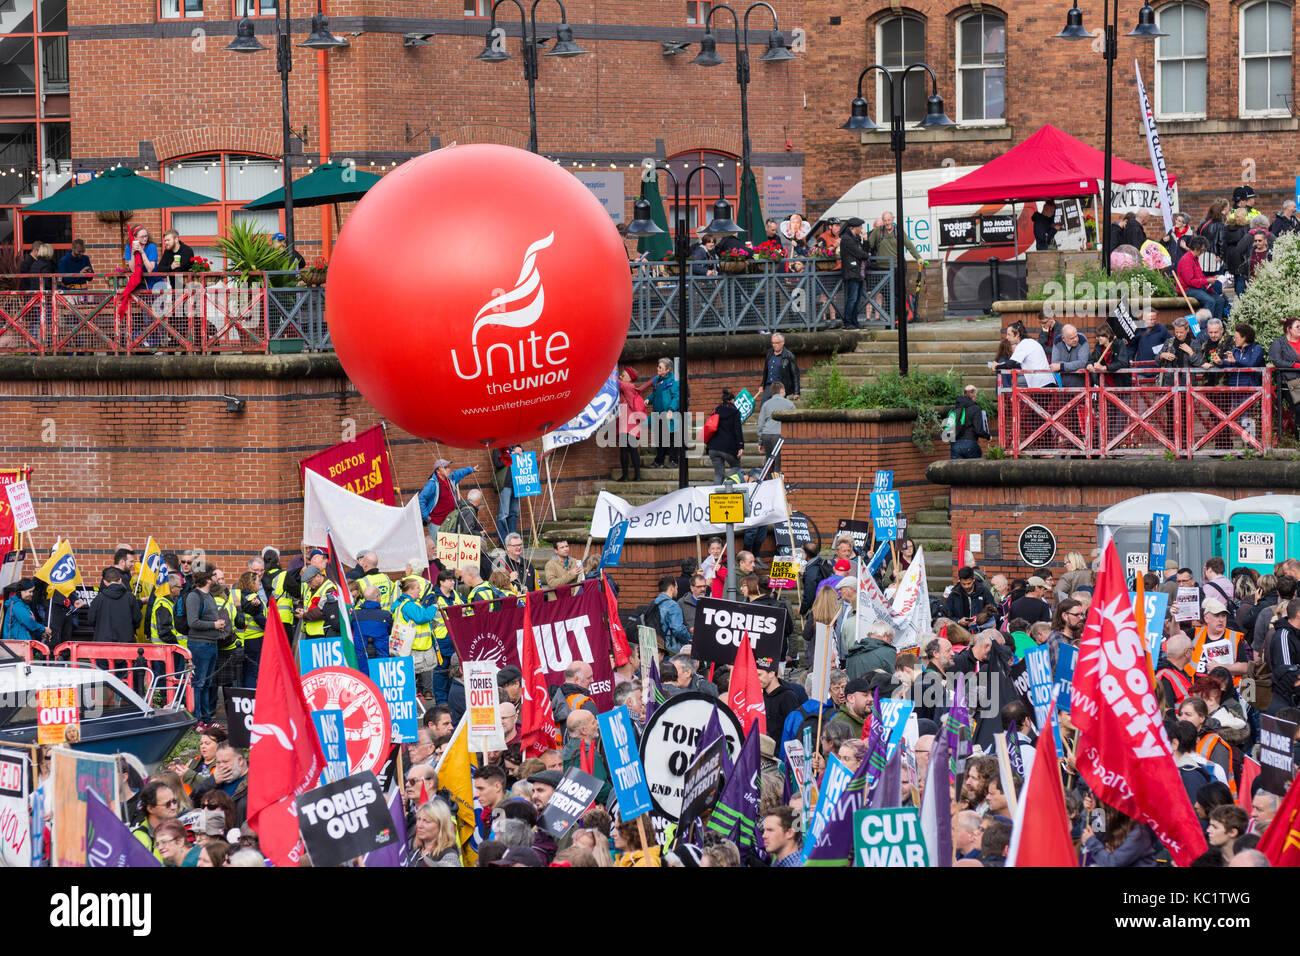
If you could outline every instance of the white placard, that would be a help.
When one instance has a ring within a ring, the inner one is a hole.
[[[27,482],[25,480],[14,482],[5,486],[13,516],[15,535],[37,529],[38,525]]]
[[[497,675],[498,667],[494,660],[465,662],[463,673],[466,698],[466,712],[468,739],[468,748],[472,751],[488,752],[505,750],[505,743],[501,719]]]
[[[1196,587],[1180,587],[1177,591],[1173,609],[1175,621],[1182,622],[1200,620],[1200,590]]]

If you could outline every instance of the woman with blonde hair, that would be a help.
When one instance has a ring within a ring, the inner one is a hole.
[[[1056,591],[1060,598],[1067,597],[1077,590],[1082,587],[1092,587],[1094,582],[1093,574],[1081,553],[1077,551],[1071,551],[1066,555],[1065,562],[1066,571],[1057,582]]]
[[[830,585],[819,588],[809,613],[805,618],[803,634],[806,651],[806,665],[811,668],[813,664],[818,626],[823,625],[828,629],[833,627],[839,614],[840,604],[837,591]],[[830,666],[837,666],[837,642],[832,641]]]
[[[455,827],[448,805],[442,799],[433,799],[420,806],[415,815],[415,822],[410,867],[458,867],[462,865]]]

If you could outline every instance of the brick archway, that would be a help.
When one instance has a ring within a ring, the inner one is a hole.
[[[523,149],[527,149],[528,133],[511,127],[488,124],[472,124],[449,129],[441,138],[443,145],[448,146],[452,144],[497,144]]]
[[[166,133],[156,136],[153,143],[156,156],[163,162],[178,156],[223,152],[244,153],[277,157],[281,156],[283,143],[280,131],[271,129],[235,126],[204,126]]]
[[[742,155],[742,146],[741,137],[738,131],[732,131],[713,125],[691,123],[666,131],[663,138],[666,156],[673,156],[694,150],[706,150],[726,153],[736,156]]]

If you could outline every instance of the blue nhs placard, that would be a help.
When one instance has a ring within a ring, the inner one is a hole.
[[[537,452],[521,452],[512,456],[511,465],[514,493],[517,498],[541,495],[540,477],[538,469]]]

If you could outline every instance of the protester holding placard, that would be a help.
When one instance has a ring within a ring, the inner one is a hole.
[[[7,589],[9,593],[4,602],[3,640],[13,640],[22,641],[47,639],[51,637],[51,629],[38,623],[33,612],[33,603],[35,592],[35,582],[30,578],[22,578]]]

